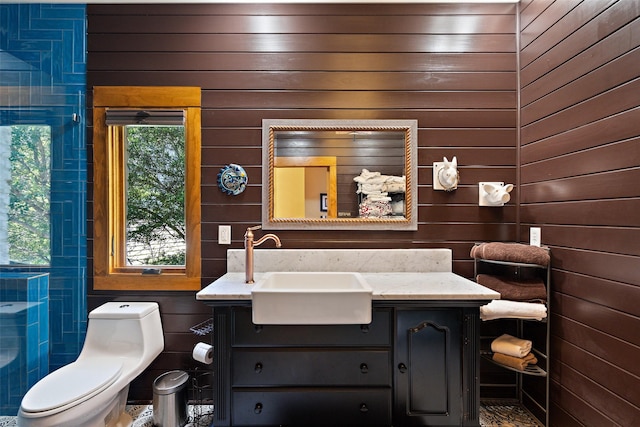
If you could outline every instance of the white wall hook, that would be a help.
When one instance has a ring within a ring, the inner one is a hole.
[[[450,163],[446,157],[443,158],[443,162],[433,162],[433,189],[438,190],[451,191],[456,190],[459,182],[459,172],[457,168],[457,159],[455,155]]]
[[[479,206],[502,206],[510,200],[510,193],[513,189],[513,184],[505,184],[502,182],[479,182]]]

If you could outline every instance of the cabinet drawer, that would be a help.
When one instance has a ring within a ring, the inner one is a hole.
[[[389,310],[374,310],[372,314],[372,322],[367,325],[256,325],[252,323],[252,315],[251,308],[234,308],[233,341],[233,346],[320,346],[324,347],[339,346],[389,346],[391,342],[391,315]]]
[[[235,391],[232,395],[232,425],[237,426],[297,426],[301,427],[314,426],[389,426],[391,422],[391,389],[329,389],[323,390],[287,389],[276,391]]]
[[[391,355],[389,351],[356,351],[322,350],[313,351],[290,349],[263,349],[259,350],[243,349],[237,349],[233,351],[232,362],[232,385],[238,386],[391,386]]]

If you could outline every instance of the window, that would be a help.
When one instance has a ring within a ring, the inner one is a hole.
[[[93,115],[94,187],[94,289],[145,290],[197,290],[201,288],[200,277],[200,89],[189,87],[95,87]]]
[[[50,171],[51,128],[47,125],[22,125],[0,126],[0,216],[0,265],[49,265],[51,260],[50,237],[50,190],[51,186]]]

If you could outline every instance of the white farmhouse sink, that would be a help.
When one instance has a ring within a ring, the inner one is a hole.
[[[360,273],[348,272],[273,272],[267,274],[253,286],[252,293],[253,324],[301,325],[324,324],[369,324],[371,320],[371,310],[372,290]]]

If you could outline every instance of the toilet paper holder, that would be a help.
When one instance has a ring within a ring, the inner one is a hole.
[[[192,354],[193,359],[201,363],[208,365],[213,363],[213,346],[202,342],[198,342],[194,347]]]
[[[212,331],[213,333],[213,320],[214,319],[210,318],[209,319],[202,322],[196,325],[191,327],[190,330],[191,331],[197,335],[202,336],[209,335]]]

